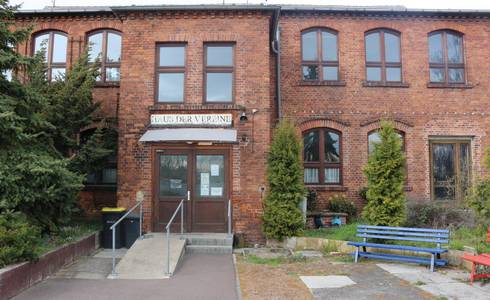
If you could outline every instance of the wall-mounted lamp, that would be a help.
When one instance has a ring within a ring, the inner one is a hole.
[[[244,122],[248,121],[248,118],[245,112],[242,112],[240,115],[240,122]]]

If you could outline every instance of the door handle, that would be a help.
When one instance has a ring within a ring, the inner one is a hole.
[[[187,191],[187,200],[190,201],[190,191]]]

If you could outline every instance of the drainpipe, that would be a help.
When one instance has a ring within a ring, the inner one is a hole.
[[[280,29],[279,25],[280,11],[279,7],[275,12],[273,27],[273,31],[274,37],[273,41],[271,43],[272,49],[275,54],[275,64],[276,80],[275,84],[276,98],[276,114],[278,121],[282,118],[281,87],[281,67],[280,62],[281,64],[280,55]]]

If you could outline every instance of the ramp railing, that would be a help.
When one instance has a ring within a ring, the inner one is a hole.
[[[184,229],[184,200],[183,198],[174,212],[167,225],[166,226],[167,253],[166,262],[166,275],[169,276],[171,275],[170,270],[170,228],[174,219],[179,211],[180,209],[181,215],[181,224],[180,222],[181,235],[183,235]]]

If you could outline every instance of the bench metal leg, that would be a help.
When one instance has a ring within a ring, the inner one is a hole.
[[[355,263],[358,263],[359,259],[359,247],[356,247],[355,254]]]
[[[433,272],[434,272],[435,260],[435,254],[431,254],[431,260],[430,271]]]

